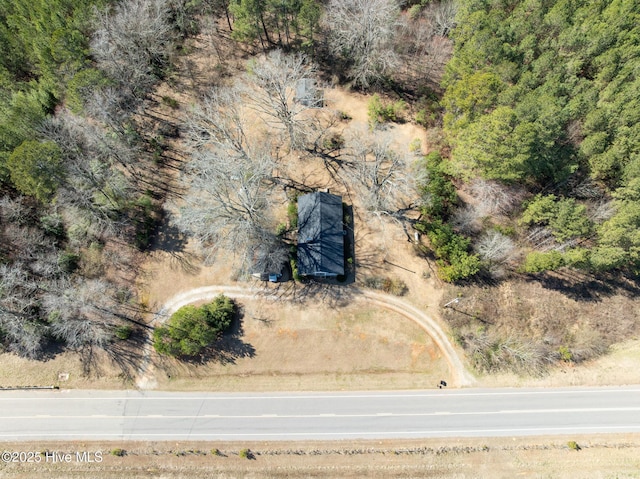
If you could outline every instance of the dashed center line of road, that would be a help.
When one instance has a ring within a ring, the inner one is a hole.
[[[426,391],[407,393],[400,392],[392,393],[360,393],[324,394],[320,393],[316,395],[304,394],[232,395],[219,395],[207,394],[188,396],[177,395],[173,396],[157,395],[134,395],[96,396],[76,397],[64,396],[65,392],[57,392],[53,395],[45,397],[32,396],[20,397],[20,400],[34,402],[51,400],[60,401],[77,401],[81,402],[96,401],[163,401],[169,399],[173,401],[225,401],[231,399],[238,401],[253,401],[276,400],[286,401],[340,399],[340,400],[351,399],[357,400],[364,399],[372,399],[437,398],[446,400],[468,397],[492,397],[527,396],[572,395],[579,393],[583,394],[612,395],[635,393],[640,393],[640,388],[635,387],[616,390],[609,389],[557,390],[551,389],[529,390],[502,390],[498,391],[476,390],[471,389]],[[0,402],[14,401],[16,396],[0,396]]]
[[[151,437],[162,439],[169,437],[173,438],[190,438],[194,439],[221,438],[277,438],[306,437],[311,434],[318,437],[327,438],[338,436],[345,437],[433,437],[444,436],[449,437],[462,436],[482,436],[495,434],[502,435],[536,435],[554,433],[580,432],[585,433],[595,433],[603,431],[636,431],[638,426],[630,425],[614,425],[610,426],[578,426],[544,427],[502,428],[434,430],[396,431],[353,431],[329,432],[315,431],[311,433],[303,431],[299,432],[249,433],[199,433],[193,432],[185,433],[175,432],[170,434],[160,433],[132,433],[120,434],[98,433],[46,433],[46,437],[67,438],[86,437],[107,439],[114,438],[118,439],[147,438]],[[0,434],[0,438],[11,437],[29,438],[36,439],[44,434],[32,433]]]
[[[600,407],[602,408],[532,409],[514,409],[494,411],[477,411],[459,412],[445,411],[405,413],[398,413],[382,412],[363,414],[343,414],[329,413],[307,414],[281,414],[241,415],[162,415],[158,414],[136,415],[53,415],[17,416],[0,416],[0,419],[81,419],[85,418],[106,419],[171,419],[195,419],[199,418],[216,419],[267,419],[278,418],[282,419],[323,418],[333,417],[338,418],[411,417],[450,416],[494,415],[551,414],[586,413],[619,412],[640,412],[640,407],[632,407],[614,408]]]

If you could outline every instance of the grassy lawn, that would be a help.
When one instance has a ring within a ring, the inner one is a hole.
[[[351,305],[334,311],[327,305],[296,305],[259,300],[242,302],[243,318],[240,325],[241,333],[225,340],[212,361],[196,364],[156,357],[156,380],[160,389],[179,390],[259,391],[280,390],[396,389],[433,387],[441,379],[446,378],[448,367],[430,337],[414,323],[394,313],[382,310]]]

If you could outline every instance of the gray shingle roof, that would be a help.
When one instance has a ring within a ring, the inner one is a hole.
[[[342,218],[343,214],[341,197],[323,192],[317,192],[298,197],[298,274],[311,276],[318,275],[344,275],[344,239]]]
[[[323,91],[317,88],[315,80],[310,78],[303,78],[298,81],[296,85],[295,101],[309,107],[318,108],[323,106]]]

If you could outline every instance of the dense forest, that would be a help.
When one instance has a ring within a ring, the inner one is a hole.
[[[182,171],[191,190],[182,200],[187,207],[174,224],[206,247],[242,247],[254,258],[254,243],[273,245],[266,255],[279,262],[290,253],[283,229],[272,222],[270,188],[282,187],[288,179],[275,176],[281,149],[321,156],[334,173],[341,169],[367,211],[424,232],[423,253],[437,262],[439,278],[448,282],[541,273],[571,267],[591,274],[636,275],[640,270],[640,79],[640,6],[633,0],[438,1],[356,0],[0,0],[0,344],[20,354],[39,358],[51,343],[82,351],[96,346],[116,351],[117,338],[127,338],[140,311],[133,286],[135,267],[147,248],[169,190],[162,177],[167,137],[183,137],[197,153]],[[232,38],[240,54],[255,57],[240,82],[227,81],[197,100],[177,128],[156,129],[152,110],[161,103],[178,108],[175,98],[158,96],[155,88],[173,76],[177,60],[189,54],[188,40],[204,33]],[[333,124],[311,124],[288,95],[306,77],[373,94],[369,105],[371,131],[354,139],[332,134]],[[428,155],[412,163],[390,148],[382,133],[386,123],[410,121],[425,128]],[[284,133],[277,144],[248,139],[239,111],[249,99],[258,103],[258,115]],[[397,198],[414,195],[415,216]],[[247,194],[238,201],[236,179]]]
[[[144,172],[154,160],[140,117],[134,117],[153,86],[166,74],[175,47],[184,33],[177,10],[166,2],[125,2],[121,4],[99,0],[0,1],[0,189],[2,196],[0,203],[0,338],[3,345],[20,354],[32,357],[42,356],[48,344],[57,343],[81,351],[104,346],[117,355],[118,345],[112,343],[116,336],[128,337],[134,316],[131,269],[135,251],[145,247],[153,220],[156,188]],[[112,265],[110,274],[105,273],[105,264]]]
[[[510,2],[462,1],[457,18],[457,27],[452,33],[455,49],[443,81],[446,91],[442,103],[445,109],[444,126],[452,150],[447,172],[472,183],[475,188],[475,199],[482,201],[483,189],[489,188],[494,202],[503,196],[502,213],[518,216],[517,221],[490,224],[495,238],[506,227],[513,226],[528,252],[520,268],[528,273],[551,270],[566,266],[595,271],[625,270],[637,274],[640,269],[640,105],[640,79],[637,74],[640,63],[640,14],[637,1],[560,1]],[[459,224],[467,228],[474,217],[457,218]],[[511,243],[502,237],[505,254]],[[520,212],[517,203],[524,198],[524,207]]]

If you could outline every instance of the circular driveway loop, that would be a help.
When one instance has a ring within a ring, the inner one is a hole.
[[[441,350],[449,366],[451,374],[450,385],[456,387],[469,386],[474,383],[474,378],[466,369],[457,352],[447,335],[439,324],[426,314],[407,302],[393,296],[369,290],[357,290],[353,297],[354,301],[364,301],[370,304],[374,304],[388,310],[393,311],[413,321],[423,328],[431,337]],[[284,299],[279,296],[264,296],[265,290],[248,287],[217,285],[197,288],[178,294],[165,303],[153,319],[151,324],[154,325],[163,322],[181,307],[195,302],[211,300],[220,293],[235,299],[270,299],[280,301]],[[152,384],[152,380],[148,377],[149,365],[150,343],[144,354],[144,359],[140,371],[139,387],[145,388],[145,385]]]

